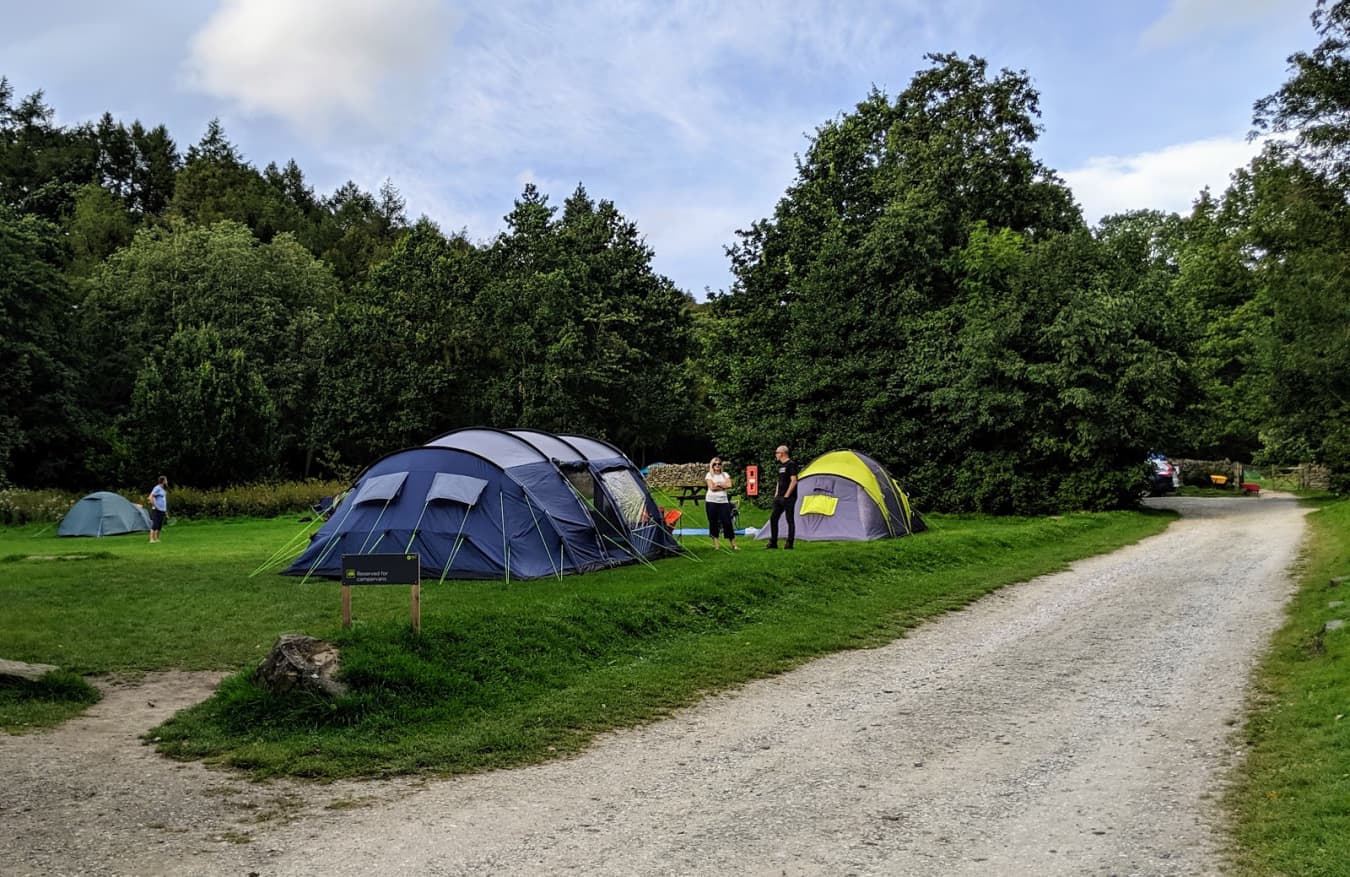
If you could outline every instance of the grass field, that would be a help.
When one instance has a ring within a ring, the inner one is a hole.
[[[352,631],[341,631],[338,585],[250,572],[304,525],[290,519],[175,523],[156,546],[139,537],[64,541],[30,528],[0,530],[0,656],[49,663],[79,674],[130,673],[172,668],[240,670],[211,699],[154,731],[166,753],[240,766],[259,775],[292,774],[329,777],[410,772],[449,773],[530,762],[577,749],[599,731],[653,719],[712,691],[787,669],[822,653],[885,643],[925,617],[957,607],[989,591],[1160,531],[1171,515],[1122,512],[1033,519],[934,516],[931,533],[878,543],[800,543],[794,552],[769,552],[749,540],[741,552],[713,552],[706,536],[685,539],[690,555],[583,576],[531,582],[451,582],[423,587],[423,636],[411,636],[406,587],[357,589]],[[294,630],[338,641],[351,694],[338,700],[279,700],[251,684],[247,676],[280,633]]]
[[[1350,629],[1325,630],[1327,621],[1350,619],[1350,501],[1325,502],[1308,520],[1311,533],[1302,562],[1299,590],[1289,606],[1288,620],[1276,637],[1258,675],[1252,715],[1246,730],[1249,749],[1240,780],[1229,794],[1227,804],[1235,819],[1237,873],[1248,875],[1279,874],[1336,877],[1350,873]]]

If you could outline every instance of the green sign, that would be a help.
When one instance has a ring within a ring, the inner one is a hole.
[[[410,554],[386,554],[342,555],[342,585],[420,585],[420,556],[415,553]]]

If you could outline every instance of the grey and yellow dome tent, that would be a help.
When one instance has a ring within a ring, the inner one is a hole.
[[[853,450],[837,450],[816,458],[799,473],[794,510],[796,539],[807,541],[864,541],[898,537],[926,530],[920,515],[912,509],[907,496],[883,466],[868,456]],[[757,534],[757,539],[769,539],[771,529],[766,525]],[[780,538],[786,528],[785,522],[780,521]]]
[[[62,520],[58,528],[58,536],[79,536],[98,537],[150,531],[150,520],[146,511],[116,493],[100,491],[88,495],[76,502]]]

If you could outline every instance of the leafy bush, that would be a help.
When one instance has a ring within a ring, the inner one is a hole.
[[[258,517],[269,517],[307,511],[323,497],[334,496],[346,489],[347,485],[337,482],[309,480],[300,482],[242,485],[218,489],[206,490],[187,487],[170,487],[169,506],[171,515],[195,518]],[[143,503],[144,495],[130,498]]]
[[[54,523],[61,519],[79,497],[62,491],[48,490],[6,489],[0,491],[0,525],[21,525],[33,523]]]
[[[337,495],[348,486],[340,482],[309,480],[301,482],[244,485],[212,490],[170,485],[169,508],[171,516],[190,518],[268,517],[309,511],[321,498]],[[83,495],[54,490],[0,489],[0,525],[20,525],[58,522]],[[147,489],[123,489],[116,491],[132,502],[146,505]]]

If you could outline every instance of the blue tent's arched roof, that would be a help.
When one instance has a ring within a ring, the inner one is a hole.
[[[470,451],[494,462],[505,469],[528,464],[549,461],[549,457],[530,443],[506,431],[482,428],[466,428],[447,433],[428,442],[427,447],[441,447]]]
[[[561,437],[535,430],[515,429],[507,431],[512,435],[532,445],[548,457],[561,461],[573,461],[585,459],[585,455],[580,452],[576,447]]]
[[[608,443],[584,436],[570,435],[563,434],[558,437],[579,450],[588,461],[599,460],[605,460],[627,457],[624,453]]]

